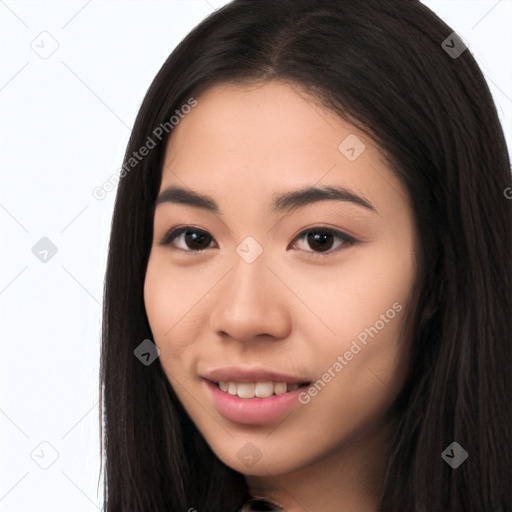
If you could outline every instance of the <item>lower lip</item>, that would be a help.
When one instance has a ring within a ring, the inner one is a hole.
[[[255,425],[262,425],[279,419],[287,412],[299,403],[298,396],[307,386],[303,386],[293,391],[288,392],[282,395],[273,395],[267,398],[260,398],[244,399],[222,391],[217,384],[204,380],[204,382],[212,395],[213,401],[219,412],[227,419],[237,423]]]

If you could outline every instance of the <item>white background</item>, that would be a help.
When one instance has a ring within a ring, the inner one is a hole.
[[[115,189],[99,201],[91,192],[119,170],[134,118],[150,83],[176,44],[209,13],[228,2],[220,0],[154,1],[131,0],[35,1],[0,0],[0,90],[1,148],[0,222],[2,235],[2,253],[0,279],[1,343],[0,433],[1,437],[0,512],[93,511],[101,509],[98,421],[98,371],[102,290]],[[486,75],[511,147],[512,107],[512,50],[512,0],[430,1],[424,1],[464,39]],[[48,237],[57,248],[57,254],[42,263],[31,250],[42,237]],[[58,45],[50,57],[43,54]]]

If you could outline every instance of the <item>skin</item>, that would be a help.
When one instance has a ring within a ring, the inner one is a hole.
[[[251,493],[275,500],[288,511],[376,512],[382,489],[386,428],[383,417],[404,382],[407,364],[407,345],[401,334],[416,275],[415,228],[407,192],[386,164],[379,149],[365,134],[320,105],[297,86],[273,80],[260,85],[220,84],[199,95],[198,104],[174,129],[167,147],[160,192],[175,184],[212,197],[219,204],[222,216],[185,204],[161,203],[155,209],[154,238],[147,269],[144,293],[147,314],[164,371],[187,412],[216,455],[227,465],[245,475]],[[402,308],[336,375],[308,404],[295,404],[290,415],[261,426],[234,423],[219,414],[200,376],[207,368],[224,364],[261,365],[314,382],[327,372],[363,330],[370,327],[397,302]],[[372,203],[377,213],[352,203],[333,200],[318,201],[286,214],[269,215],[272,196],[308,185],[344,186]],[[168,245],[161,244],[171,228],[190,225],[205,231],[214,239],[202,253],[194,252],[181,235]],[[354,245],[333,237],[331,250],[323,252],[300,236],[306,229],[330,227],[356,238]],[[264,249],[261,255],[250,264],[240,257],[235,248],[249,235]],[[352,162],[337,147],[350,134],[355,134],[367,148]],[[262,458],[249,468],[236,454],[250,441]]]

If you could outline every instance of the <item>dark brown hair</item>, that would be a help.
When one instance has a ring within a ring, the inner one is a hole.
[[[407,190],[414,211],[421,251],[420,281],[412,324],[411,367],[405,384],[389,413],[393,421],[380,512],[511,512],[512,338],[512,203],[503,193],[511,184],[510,164],[504,136],[488,86],[469,49],[454,58],[441,44],[454,31],[417,0],[235,0],[200,23],[178,46],[164,64],[148,90],[135,123],[125,156],[125,164],[161,123],[166,123],[176,110],[214,84],[259,82],[280,79],[311,93],[322,104],[369,135],[377,143]],[[105,472],[105,512],[160,511],[231,511],[248,496],[244,476],[224,465],[211,450],[181,406],[158,361],[146,367],[134,355],[134,350],[145,338],[153,339],[144,307],[143,284],[152,241],[154,204],[160,185],[164,152],[170,130],[150,153],[120,180],[115,204],[105,283],[100,385]],[[470,455],[462,465],[453,470],[440,456],[444,449],[456,440]]]

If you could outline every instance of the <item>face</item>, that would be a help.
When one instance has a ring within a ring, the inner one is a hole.
[[[145,278],[144,297],[146,310],[163,369],[188,414],[217,456],[230,467],[247,475],[287,474],[331,457],[369,431],[382,427],[383,417],[404,381],[406,364],[406,341],[400,336],[416,275],[413,214],[405,191],[370,138],[317,103],[297,87],[276,81],[257,86],[225,85],[213,87],[197,98],[198,104],[174,128],[166,150],[160,193],[154,215],[154,238]]]

